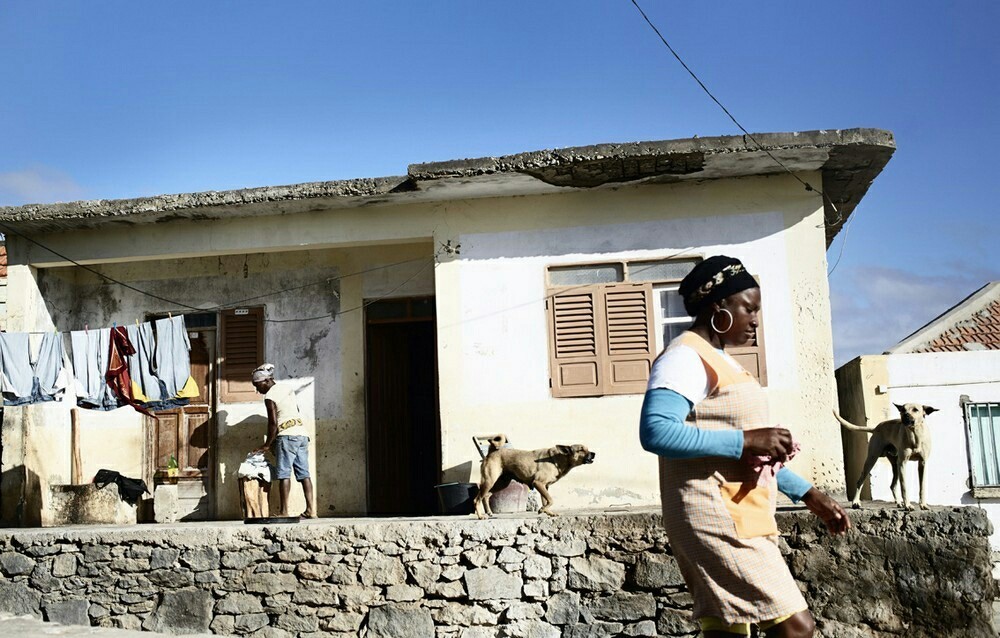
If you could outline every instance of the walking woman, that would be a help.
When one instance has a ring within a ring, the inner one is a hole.
[[[683,279],[679,291],[694,322],[690,329],[672,341],[653,365],[641,415],[640,437],[643,448],[660,456],[660,483],[664,525],[674,554],[694,601],[693,612],[706,638],[749,636],[751,624],[757,624],[767,638],[808,638],[814,635],[815,622],[779,550],[775,518],[776,490],[805,505],[824,522],[831,534],[844,534],[851,527],[846,511],[835,501],[786,467],[773,471],[798,448],[787,429],[776,427],[769,419],[767,397],[755,379],[725,352],[726,348],[744,345],[755,337],[761,302],[759,285],[738,259],[718,255],[702,261]]]

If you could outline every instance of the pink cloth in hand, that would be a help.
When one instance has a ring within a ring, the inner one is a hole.
[[[774,457],[767,455],[753,455],[748,457],[747,461],[754,472],[758,474],[757,483],[757,487],[766,487],[775,479],[777,472],[801,450],[800,444],[793,439],[792,448],[789,454],[782,456]]]

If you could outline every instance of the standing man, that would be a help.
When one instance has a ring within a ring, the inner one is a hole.
[[[294,391],[288,384],[277,384],[273,377],[274,365],[265,363],[252,372],[252,382],[256,390],[263,395],[268,418],[268,429],[266,441],[257,451],[264,452],[273,447],[277,463],[276,475],[279,482],[280,506],[278,516],[288,516],[288,502],[292,470],[302,486],[306,503],[306,509],[301,516],[306,519],[315,517],[312,480],[309,473],[308,454],[309,440],[308,431],[301,418]]]

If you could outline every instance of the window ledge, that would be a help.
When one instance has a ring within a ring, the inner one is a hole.
[[[973,498],[1000,498],[1000,486],[974,486],[971,491]]]

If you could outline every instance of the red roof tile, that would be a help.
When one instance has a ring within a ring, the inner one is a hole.
[[[991,283],[956,306],[942,316],[946,317],[950,314],[957,315],[949,323],[939,324],[933,327],[934,332],[927,333],[927,328],[935,322],[924,327],[923,345],[915,345],[904,351],[913,352],[950,352],[981,349],[1000,350],[1000,299],[996,299],[996,293],[988,293],[993,299],[981,297],[980,292],[996,288],[996,283]],[[983,304],[976,309],[976,303]],[[920,335],[919,331],[913,335]],[[963,307],[969,310],[962,311]]]

